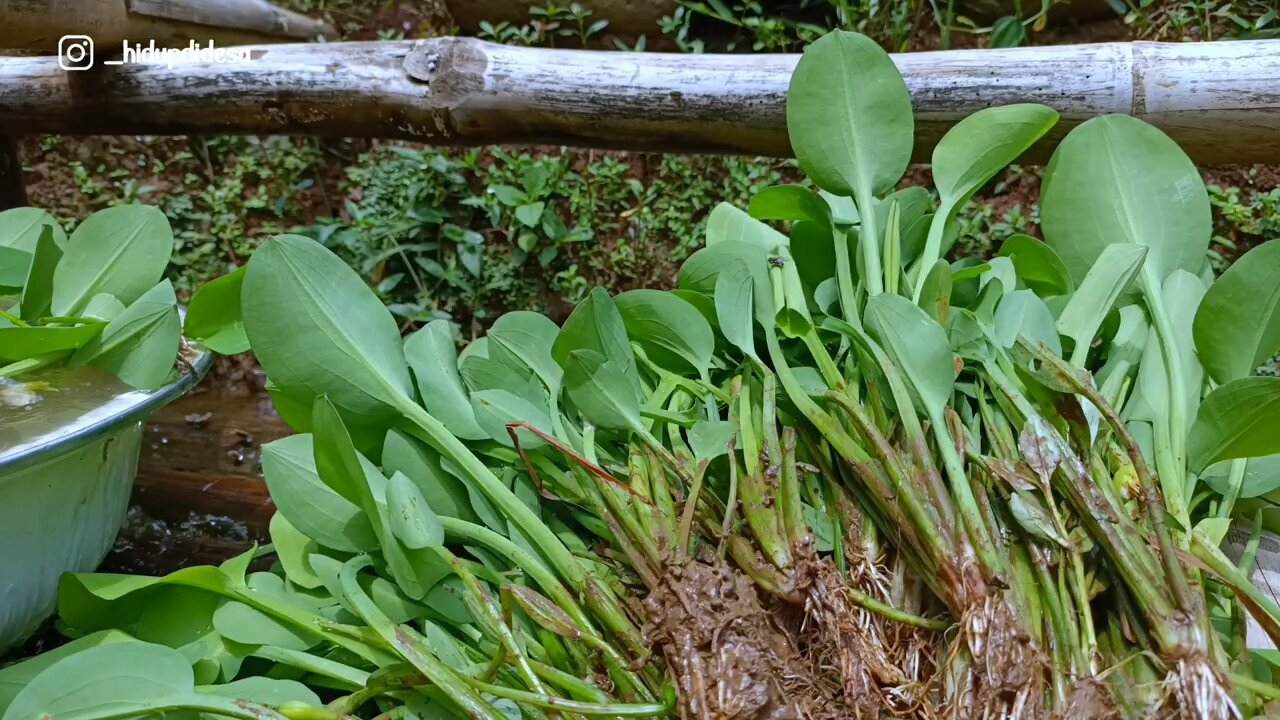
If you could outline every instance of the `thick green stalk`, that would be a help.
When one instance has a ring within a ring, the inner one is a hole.
[[[854,288],[853,269],[848,247],[849,240],[846,233],[839,231],[833,224],[832,233],[836,263],[836,277],[841,309],[845,320],[851,324],[857,325],[859,321]]]
[[[585,702],[517,690],[503,686],[486,683],[469,677],[465,679],[476,689],[496,697],[507,699],[551,711],[591,716],[600,715],[611,717],[656,717],[668,715],[675,706],[675,694],[670,692],[664,702],[636,704],[616,703],[604,704]]]
[[[586,573],[571,552],[531,509],[526,505],[461,442],[437,420],[416,404],[406,401],[401,409],[409,423],[404,426],[405,430],[425,441],[457,465],[479,488],[538,548],[561,576],[577,591],[581,591],[586,578]]]
[[[1247,468],[1247,459],[1235,459],[1230,462],[1228,477],[1228,490],[1218,508],[1217,517],[1222,518],[1229,518],[1235,503],[1238,500]]]
[[[855,189],[855,198],[859,214],[859,245],[863,258],[863,279],[868,295],[881,294],[884,290],[882,267],[879,251],[880,236],[878,230],[875,206],[876,202],[869,183],[860,181]]]
[[[925,245],[919,257],[914,265],[911,279],[913,283],[912,301],[918,304],[922,293],[924,284],[929,271],[941,256],[941,246],[946,224],[951,213],[951,208],[945,205],[940,207],[931,222]]]
[[[1191,527],[1187,503],[1186,436],[1189,421],[1186,393],[1185,369],[1178,351],[1176,334],[1170,317],[1163,301],[1161,280],[1155,277],[1153,265],[1144,264],[1141,274],[1142,291],[1152,316],[1168,378],[1169,410],[1167,422],[1157,424],[1155,435],[1157,440],[1156,461],[1160,483],[1168,510],[1186,527]],[[1184,547],[1190,540],[1184,538]]]
[[[371,564],[370,558],[361,555],[345,563],[339,575],[340,586],[358,615],[403,658],[450,698],[473,720],[505,720],[504,716],[467,684],[465,679],[430,652],[428,644],[410,627],[403,625],[396,626],[371,600],[360,585],[357,578],[359,571]]]
[[[784,358],[775,330],[766,326],[765,332],[768,351],[778,378],[789,398],[818,430],[837,453],[848,462],[870,465],[872,459],[840,426],[836,419],[820,408],[807,394],[792,373]],[[902,501],[913,520],[917,534],[921,534],[937,558],[947,557],[946,547],[927,513],[912,493],[902,493],[897,496]]]

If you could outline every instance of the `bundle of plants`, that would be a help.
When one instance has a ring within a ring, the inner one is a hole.
[[[162,579],[93,574],[64,577],[58,623],[73,640],[58,650],[0,671],[2,719],[130,717],[163,712],[302,720],[377,718],[667,717],[713,718],[1242,716],[1278,696],[1265,657],[1244,646],[1246,614],[1275,632],[1280,609],[1247,581],[1250,559],[1234,565],[1216,549],[1240,499],[1266,483],[1253,459],[1280,451],[1267,425],[1280,410],[1275,379],[1250,377],[1253,366],[1279,349],[1274,249],[1257,248],[1215,283],[1207,263],[1208,198],[1192,164],[1160,131],[1125,116],[1089,120],[1066,136],[1047,171],[1041,213],[1045,239],[1010,237],[996,258],[949,261],[957,208],[1057,122],[1052,109],[1024,104],[981,111],[955,127],[933,153],[936,198],[925,188],[896,189],[913,150],[910,97],[892,61],[866,37],[835,32],[810,46],[792,79],[787,108],[792,147],[814,185],[767,188],[744,210],[721,204],[709,216],[706,245],[680,268],[677,290],[592,291],[561,326],[536,312],[510,312],[459,353],[449,323],[436,320],[406,338],[365,281],[317,242],[293,235],[268,240],[239,271],[208,284],[193,300],[187,332],[223,352],[253,349],[279,414],[300,433],[265,446],[262,466],[275,505],[270,544],[215,567],[186,568]],[[1234,312],[1242,298],[1270,298],[1261,321]]]
[[[78,224],[69,238],[51,214],[36,208],[18,208],[0,212],[0,380],[30,375],[43,369],[89,365],[104,370],[138,389],[156,389],[172,375],[180,351],[182,331],[177,301],[172,285],[162,278],[173,248],[173,235],[166,217],[157,208],[132,204],[95,212]]]

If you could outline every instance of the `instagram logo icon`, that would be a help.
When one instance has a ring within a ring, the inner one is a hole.
[[[58,46],[58,59],[59,65],[63,70],[70,71],[86,70],[92,67],[94,62],[94,40],[88,35],[67,35],[60,38]]]

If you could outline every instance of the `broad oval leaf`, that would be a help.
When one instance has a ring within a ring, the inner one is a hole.
[[[55,271],[52,304],[53,314],[64,317],[77,315],[97,293],[110,293],[128,306],[160,281],[172,253],[174,240],[168,220],[158,208],[141,205],[123,205],[95,212],[80,223],[70,237],[65,254]]]
[[[1250,377],[1232,381],[1219,387],[1209,394],[1200,406],[1188,438],[1188,463],[1193,472],[1200,472],[1213,463],[1239,458],[1258,458],[1280,453],[1280,386],[1280,377]]]
[[[500,348],[526,367],[541,380],[549,393],[559,392],[562,370],[553,357],[552,349],[560,331],[554,321],[540,313],[525,311],[513,311],[504,314],[492,325],[487,334],[491,349]]]
[[[345,552],[373,551],[378,549],[379,544],[369,520],[358,507],[325,485],[320,479],[315,466],[313,437],[309,434],[298,434],[274,441],[262,447],[262,462],[264,479],[273,500],[279,511],[301,532],[323,546]]]
[[[1073,339],[1075,347],[1087,347],[1091,345],[1103,321],[1124,294],[1138,274],[1149,250],[1141,246],[1126,244],[1112,244],[1103,249],[1057,318],[1056,325],[1060,335]]]
[[[178,696],[194,692],[194,677],[188,660],[177,651],[161,645],[139,642],[122,642],[92,647],[59,660],[38,675],[13,699],[3,716],[3,720],[26,720],[88,715],[114,704],[126,706],[155,698]]]
[[[320,579],[311,566],[309,556],[321,551],[318,544],[291,524],[281,512],[275,512],[269,522],[269,532],[272,545],[289,581],[303,588],[313,589],[321,586]]]
[[[20,298],[20,316],[24,321],[33,322],[50,315],[53,292],[53,280],[57,266],[62,257],[63,251],[55,241],[52,226],[44,225],[40,231]]]
[[[251,347],[245,333],[241,303],[241,296],[245,267],[240,267],[235,271],[206,283],[192,297],[188,304],[183,326],[184,333],[187,337],[199,341],[215,352],[225,355],[232,355],[246,352]]]
[[[853,196],[860,190],[879,195],[897,183],[909,165],[913,142],[914,121],[908,89],[892,59],[871,39],[853,32],[833,31],[807,46],[791,78],[786,103],[787,125],[790,143],[802,168],[819,187],[836,195]]]
[[[1196,350],[1200,360],[1212,379],[1220,384],[1251,375],[1260,366],[1280,351],[1280,242],[1271,241],[1254,248],[1235,262],[1210,287],[1197,310],[1193,327]]]
[[[86,345],[100,335],[104,327],[103,323],[89,322],[81,325],[60,327],[36,326],[24,327],[5,324],[0,326],[0,362],[14,362],[54,352],[71,352]]]
[[[868,331],[884,349],[910,385],[926,416],[934,419],[939,418],[951,395],[956,373],[954,361],[947,335],[943,328],[911,300],[897,295],[883,293],[869,298],[864,313],[864,321]]]
[[[1051,311],[1040,297],[1030,290],[1016,290],[1002,297],[994,317],[994,330],[997,338],[1004,347],[1012,347],[1020,335],[1029,341],[1043,343],[1056,355],[1062,355],[1061,345]]]
[[[267,645],[302,651],[318,645],[322,639],[321,635],[303,630],[294,623],[289,623],[241,602],[229,600],[218,607],[213,616],[214,629],[222,636],[234,642],[250,645]]]
[[[524,422],[549,435],[554,435],[553,426],[546,407],[533,404],[527,399],[507,390],[494,388],[472,392],[471,399],[477,420],[492,439],[508,447],[515,447],[508,430],[509,423]],[[520,429],[516,431],[522,447],[527,449],[544,445],[545,441],[525,429]]]
[[[467,488],[460,479],[442,468],[440,455],[420,441],[398,430],[393,429],[388,431],[384,442],[381,460],[384,472],[392,474],[402,473],[416,485],[423,498],[436,514],[473,522],[479,521],[472,508]]]
[[[1130,116],[1109,115],[1088,120],[1070,132],[1055,151],[1045,171],[1041,196],[1041,222],[1046,242],[1057,252],[1073,278],[1079,283],[1108,245],[1119,243],[1140,245],[1150,249],[1146,261],[1156,280],[1165,278],[1176,268],[1195,273],[1202,267],[1211,234],[1211,215],[1208,196],[1198,170],[1181,149],[1157,128]]]
[[[1018,277],[1033,291],[1043,297],[1066,295],[1075,287],[1065,266],[1052,248],[1040,240],[1027,235],[1015,234],[1008,238],[1000,248],[998,255],[1011,258]]]
[[[319,697],[307,686],[298,681],[254,676],[204,688],[203,692],[275,707],[290,702],[302,703],[312,707],[318,707],[323,704]]]
[[[139,389],[154,389],[164,384],[173,372],[181,341],[181,326],[176,297],[170,281],[164,280],[140,297],[106,325],[101,334],[76,352],[69,361],[70,366],[89,364],[114,374],[123,381]]]
[[[284,392],[304,397],[327,395],[343,412],[369,425],[399,417],[396,407],[409,401],[413,391],[396,321],[374,293],[347,264],[317,242],[301,236],[281,235],[268,240],[253,254],[244,277],[242,298],[246,331],[256,357],[271,378]]]
[[[630,339],[639,344],[651,360],[668,370],[679,373],[691,369],[700,376],[707,372],[712,360],[715,338],[710,325],[695,307],[671,292],[647,289],[638,289],[619,294],[614,300]]]
[[[1237,497],[1242,500],[1264,495],[1280,488],[1280,453],[1261,457],[1251,457],[1246,460],[1245,472]],[[1199,478],[1215,491],[1224,495],[1228,493],[1231,461],[1225,461],[1210,465]]]
[[[828,205],[819,194],[802,185],[778,185],[765,188],[756,193],[749,202],[748,212],[751,217],[761,220],[810,221],[820,224],[829,224],[831,220],[831,211]]]
[[[448,427],[451,433],[462,439],[476,440],[488,437],[476,422],[469,398],[458,370],[457,351],[449,321],[437,318],[404,340],[404,355],[410,367],[425,409]]]
[[[440,547],[444,544],[444,529],[439,518],[428,504],[414,483],[401,473],[395,472],[389,479],[386,492],[387,506],[392,532],[406,547],[412,550]]]
[[[617,364],[620,371],[637,383],[634,354],[629,341],[625,324],[613,300],[603,288],[596,287],[575,308],[563,325],[552,347],[552,356],[562,369],[567,365],[570,352],[574,350],[585,349],[594,350]]]
[[[940,201],[939,217],[944,221],[997,173],[1028,149],[1057,123],[1058,113],[1050,107],[1037,104],[1025,103],[986,108],[967,116],[948,131],[933,149],[931,170]]]
[[[757,358],[754,339],[755,278],[745,262],[735,260],[717,275],[714,298],[718,323],[722,336],[749,357]]]
[[[0,247],[10,248],[31,254],[35,251],[39,236],[44,226],[50,226],[52,233],[52,239],[59,248],[65,250],[67,243],[67,237],[60,224],[51,214],[41,208],[29,207],[19,207],[0,212]]]
[[[581,415],[596,426],[614,429],[642,430],[640,411],[640,400],[633,386],[614,363],[593,350],[575,350],[570,355],[565,370],[565,389]]]

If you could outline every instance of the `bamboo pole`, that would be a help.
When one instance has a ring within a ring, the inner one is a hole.
[[[465,37],[417,41],[253,46],[251,62],[241,65],[126,65],[75,72],[60,71],[54,58],[0,57],[0,134],[40,132],[71,134],[290,134],[398,138],[443,145],[556,144],[660,152],[709,152],[783,156],[789,154],[784,109],[786,87],[798,55],[693,55],[536,49],[500,46]],[[1126,112],[1158,125],[1200,163],[1280,163],[1280,40],[1200,44],[1129,43],[918,53],[894,56],[912,91],[916,111],[917,159],[926,160],[935,141],[956,121],[984,107],[1017,102],[1041,102],[1058,109],[1064,121],[1027,159],[1040,159],[1067,130],[1090,116]]]

